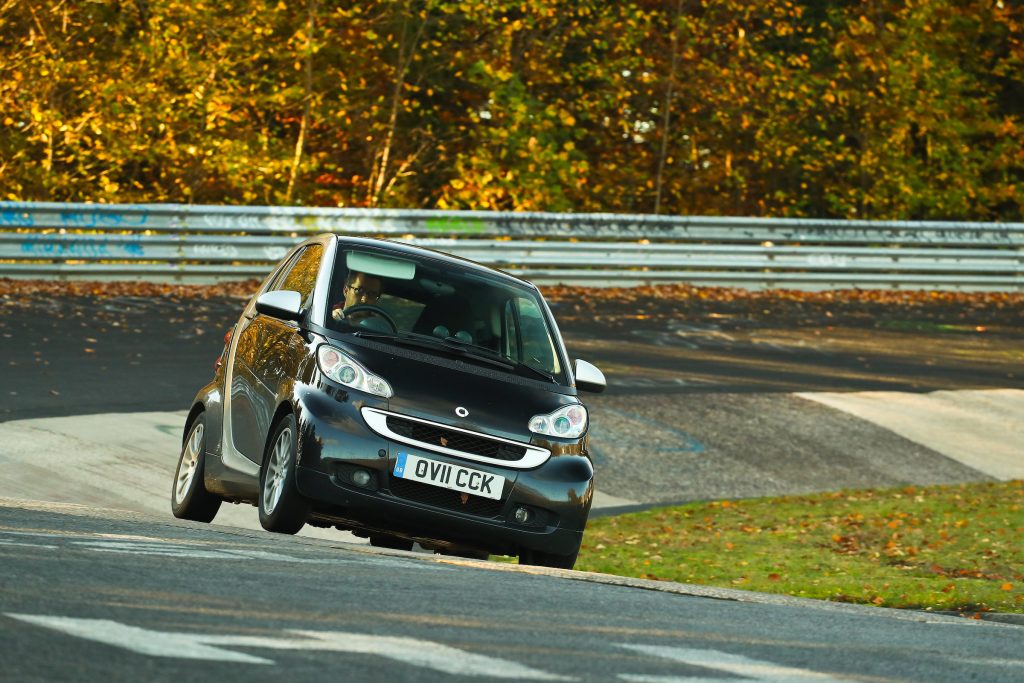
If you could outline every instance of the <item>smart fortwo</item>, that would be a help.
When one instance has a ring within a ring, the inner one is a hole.
[[[445,254],[390,241],[320,235],[294,248],[264,281],[229,334],[212,382],[200,390],[190,409],[170,498],[175,517],[210,523],[223,501],[254,504],[265,530],[294,534],[305,524],[350,530],[379,546],[410,549],[414,542],[443,553],[517,555],[521,563],[571,568],[576,559],[592,501],[594,472],[587,450],[588,413],[576,392],[604,390],[605,378],[597,368],[579,359],[571,365],[550,309],[535,285],[493,269]]]

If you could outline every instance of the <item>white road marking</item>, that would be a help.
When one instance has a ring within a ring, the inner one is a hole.
[[[104,619],[84,619],[39,615],[7,613],[8,617],[75,636],[151,656],[273,665],[273,660],[224,649],[228,646],[265,649],[321,651],[376,655],[411,665],[432,669],[446,674],[521,680],[571,681],[576,679],[551,673],[506,660],[471,653],[435,642],[411,638],[369,635],[349,632],[288,630],[283,638],[166,632],[139,628]]]
[[[50,616],[7,613],[9,617],[62,632],[74,636],[151,656],[257,664],[274,664],[271,660],[204,645],[200,635],[151,631],[146,629],[124,625],[114,621],[99,619],[80,619]]]
[[[84,534],[72,536],[65,534],[38,532],[20,532],[2,530],[0,535],[8,535],[62,539],[70,545],[91,551],[169,557],[201,559],[245,559],[303,564],[333,565],[338,564],[370,564],[378,566],[408,569],[424,569],[434,571],[455,571],[451,568],[417,560],[366,555],[358,559],[338,558],[305,558],[267,551],[210,547],[205,545],[177,543],[157,538],[138,536],[117,537],[106,534]],[[0,544],[55,549],[59,546],[38,543],[18,542],[0,538]]]
[[[692,677],[668,676],[633,674],[620,674],[617,678],[632,683],[749,683],[750,679],[723,678],[721,677],[712,678]]]
[[[621,643],[620,647],[686,664],[742,676],[744,679],[730,679],[698,677],[639,677],[627,674],[620,675],[621,679],[637,683],[673,683],[677,682],[696,683],[726,683],[737,680],[751,679],[765,683],[792,683],[804,681],[816,683],[846,683],[840,679],[836,679],[829,674],[779,665],[738,655],[712,650],[664,646],[629,644]]]
[[[409,569],[426,569],[438,571],[450,571],[452,569],[416,560],[405,560],[371,556],[368,555],[359,559],[335,558],[305,558],[267,551],[218,548],[177,544],[159,540],[148,542],[129,542],[112,539],[91,541],[71,541],[72,545],[80,546],[93,551],[145,555],[207,559],[248,559],[302,564],[335,565],[368,564]]]
[[[58,546],[54,545],[22,542],[15,541],[4,539],[0,539],[0,545],[9,546],[31,547],[43,549],[58,549]]]
[[[307,640],[282,640],[268,639],[256,645],[277,649],[302,649],[377,655],[415,666],[421,666],[452,675],[476,676],[509,679],[566,681],[575,679],[550,673],[529,667],[507,660],[475,654],[435,642],[411,638],[369,635],[346,632],[325,632],[298,630],[290,630],[289,634],[305,637]],[[225,641],[231,640],[232,636],[222,636]],[[219,644],[233,644],[229,642],[215,641]]]
[[[148,543],[117,541],[105,540],[107,541],[73,541],[71,545],[98,552],[108,552],[125,554],[204,559],[226,559],[233,557],[217,549],[209,549],[161,543]]]

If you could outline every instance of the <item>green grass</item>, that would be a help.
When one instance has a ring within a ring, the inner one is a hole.
[[[1024,612],[1024,481],[979,484],[850,491],[793,497],[700,503],[590,520],[576,568],[625,576],[735,588],[881,606],[935,610]]]

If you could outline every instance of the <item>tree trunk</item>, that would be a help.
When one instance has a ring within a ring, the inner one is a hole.
[[[679,22],[682,12],[683,0],[677,0],[676,9],[673,18],[673,27],[671,43],[671,54],[670,67],[663,106],[662,134],[656,178],[656,193],[654,207],[654,214],[660,213],[663,184],[664,169],[667,158],[671,119],[671,107],[678,63],[678,52]]]
[[[285,197],[285,204],[291,204],[305,146],[310,122],[311,111],[313,68],[312,62],[313,54],[313,47],[312,43],[317,5],[317,0],[307,0],[307,26],[306,33],[304,81],[304,105],[300,128],[296,141],[291,171]]]

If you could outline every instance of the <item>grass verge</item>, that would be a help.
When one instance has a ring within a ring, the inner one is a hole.
[[[793,497],[700,503],[590,520],[576,568],[618,575],[726,587],[888,607],[976,612],[992,611],[1024,613],[1024,481],[877,490],[858,490]]]

